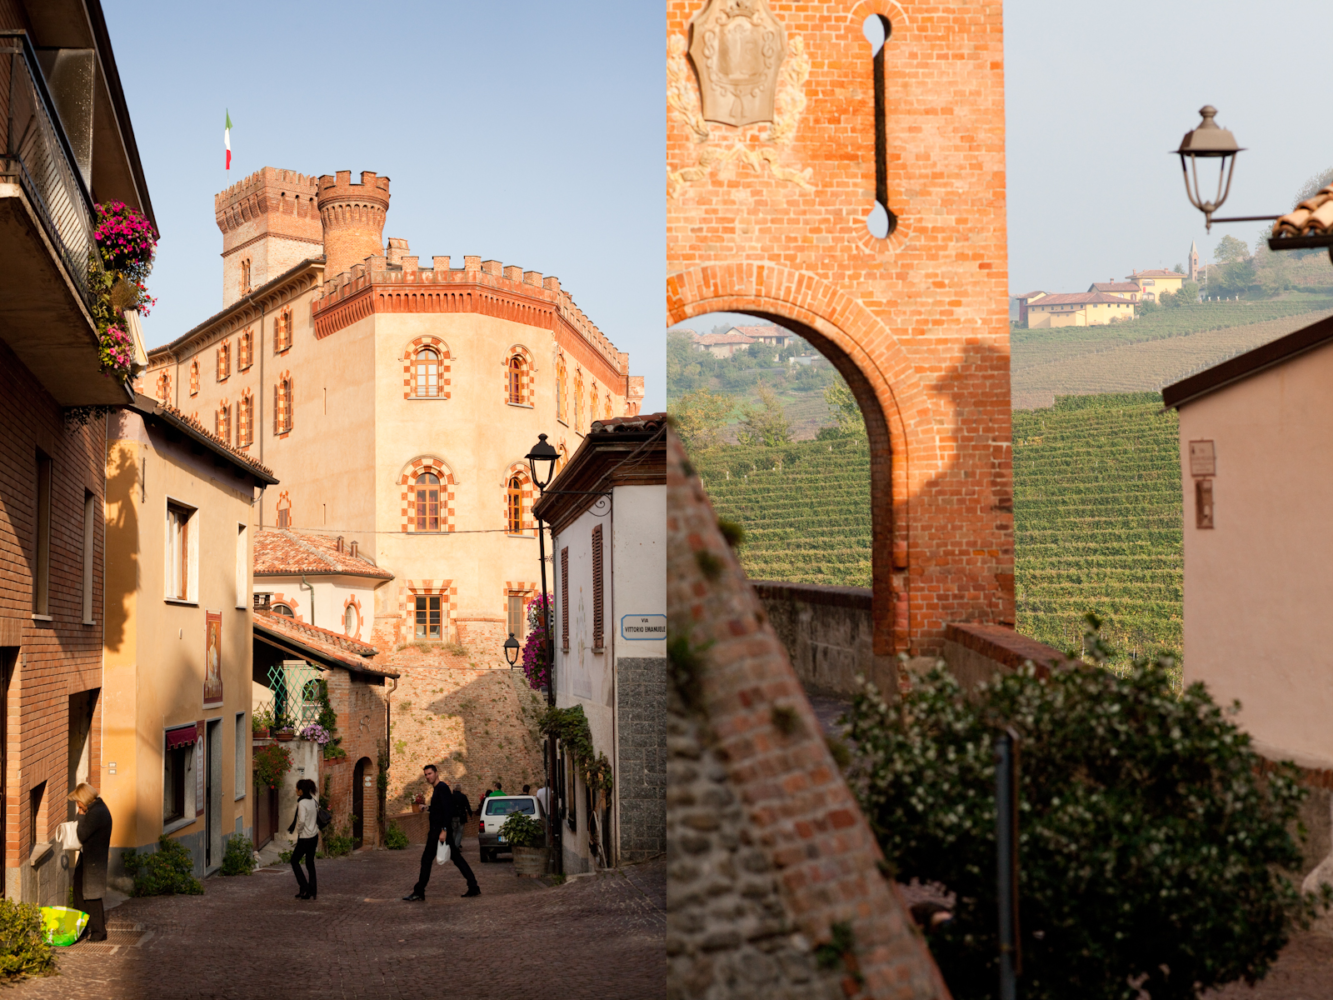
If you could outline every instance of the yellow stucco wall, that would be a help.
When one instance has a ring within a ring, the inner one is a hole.
[[[1106,325],[1114,321],[1126,321],[1134,318],[1134,303],[1127,300],[1123,303],[1091,303],[1072,309],[1052,306],[1044,310],[1040,308],[1040,301],[1029,304],[1029,328],[1039,328]]]
[[[252,828],[248,718],[243,728],[243,783],[236,788],[236,715],[250,710],[251,664],[249,523],[252,487],[231,477],[232,467],[216,468],[209,455],[192,455],[187,442],[169,444],[158,432],[147,430],[138,415],[125,410],[109,419],[107,448],[106,617],[104,656],[103,746],[100,788],[113,816],[113,849],[150,846],[162,832],[164,730],[202,720],[220,720],[221,751],[219,832],[224,836],[234,833],[238,817],[244,830]],[[166,600],[166,522],[168,497],[197,509],[191,520],[197,570],[190,603]],[[207,611],[222,613],[223,706],[203,708]],[[203,815],[172,833],[182,837],[204,833]],[[238,593],[237,542],[245,560]]]
[[[1155,276],[1148,278],[1137,278],[1145,298],[1151,297],[1153,301],[1159,300],[1162,295],[1168,292],[1177,293],[1186,279],[1186,275],[1176,275],[1172,277]]]

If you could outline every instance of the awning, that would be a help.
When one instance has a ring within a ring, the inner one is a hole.
[[[193,745],[197,738],[197,724],[193,724],[186,726],[166,730],[166,749],[170,750]]]

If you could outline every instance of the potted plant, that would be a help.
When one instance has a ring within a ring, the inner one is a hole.
[[[538,877],[546,872],[547,858],[543,826],[535,818],[515,811],[508,816],[500,831],[505,843],[511,844],[515,874],[521,877]]]
[[[284,712],[275,716],[273,736],[278,740],[285,741],[289,741],[295,739],[295,734],[293,722]]]
[[[291,751],[273,742],[256,750],[253,755],[253,771],[256,784],[272,789],[277,788],[283,777],[292,767]]]
[[[273,714],[271,709],[266,707],[252,713],[252,736],[257,739],[268,738],[273,722]]]

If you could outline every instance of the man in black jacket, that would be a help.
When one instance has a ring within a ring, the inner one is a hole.
[[[423,767],[425,779],[433,791],[428,805],[422,803],[421,808],[429,814],[429,832],[421,861],[419,878],[410,895],[404,897],[404,901],[424,901],[424,895],[439,844],[443,842],[449,845],[452,862],[466,880],[469,889],[462,895],[466,898],[480,895],[480,890],[472,870],[463,857],[451,830],[453,809],[452,793],[448,785],[439,779],[437,768],[432,763]]]

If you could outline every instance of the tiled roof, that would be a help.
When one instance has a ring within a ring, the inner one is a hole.
[[[234,447],[216,434],[207,430],[198,420],[183,413],[170,405],[136,392],[136,401],[130,408],[144,416],[165,417],[169,423],[174,424],[243,467],[272,484],[278,483],[271,470],[254,459],[247,453]]]
[[[711,346],[737,344],[750,344],[758,342],[755,338],[741,334],[724,333],[726,334],[709,334],[698,337],[695,342],[701,346]]]
[[[1272,237],[1322,235],[1333,231],[1333,184],[1322,189],[1311,198],[1301,202],[1292,212],[1279,218],[1275,223],[1272,230]]]
[[[1106,293],[1132,293],[1141,291],[1141,287],[1136,282],[1094,282],[1090,288],[1090,291]]]
[[[732,331],[745,336],[757,338],[768,337],[789,337],[793,336],[788,331],[780,329],[775,325],[747,325],[734,327]]]
[[[1029,300],[1037,296],[1044,296],[1048,293],[1039,290],[1027,293],[1023,295],[1015,296],[1019,299],[1027,299]]]
[[[311,654],[314,659],[330,665],[343,667],[357,672],[387,677],[397,677],[398,674],[375,668],[367,658],[377,654],[376,648],[331,631],[304,623],[270,611],[254,610],[253,625],[256,630],[297,647],[298,652]]]
[[[625,431],[654,430],[663,425],[667,417],[665,412],[618,417],[607,420],[594,421],[590,429],[590,433]]]
[[[264,529],[256,533],[254,544],[254,576],[292,576],[300,574],[339,575],[357,576],[388,580],[394,578],[391,573],[374,565],[371,561],[359,555],[354,557],[348,551],[338,552],[335,539],[329,537],[297,533],[289,529]]]
[[[1125,305],[1128,301],[1119,297],[1096,292],[1087,293],[1056,293],[1029,303],[1029,309],[1037,309],[1049,306],[1062,305],[1080,305],[1106,303],[1111,304]]]
[[[1183,280],[1188,277],[1181,273],[1174,271],[1162,269],[1151,269],[1153,270],[1135,271],[1130,277],[1131,279],[1152,278],[1164,277],[1165,278],[1174,278]]]

